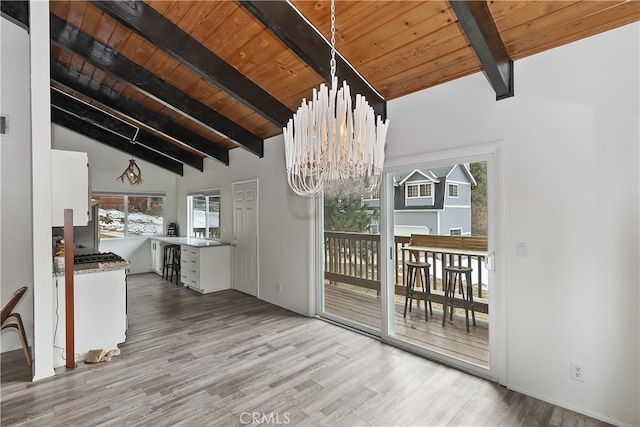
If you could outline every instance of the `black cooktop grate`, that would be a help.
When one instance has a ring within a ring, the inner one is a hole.
[[[74,264],[79,264],[102,263],[111,262],[124,261],[124,259],[118,255],[109,251],[104,253],[99,253],[79,255],[74,255]]]

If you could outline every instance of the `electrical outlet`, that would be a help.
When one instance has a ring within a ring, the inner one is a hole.
[[[281,291],[281,284],[279,283],[277,283],[277,292],[280,293]]]
[[[572,362],[570,365],[570,378],[577,381],[584,382],[585,380],[585,373],[584,368],[580,365],[576,364]]]

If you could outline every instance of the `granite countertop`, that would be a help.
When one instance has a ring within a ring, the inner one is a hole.
[[[117,261],[113,262],[97,263],[83,264],[74,266],[74,275],[86,274],[102,272],[119,270],[124,269],[128,269],[130,265],[128,261]],[[57,271],[54,266],[53,277],[60,277],[65,275],[65,269],[58,270]]]
[[[190,237],[152,237],[153,240],[158,240],[162,242],[183,245],[198,247],[207,247],[228,246],[231,244],[217,240],[212,240],[202,239]]]

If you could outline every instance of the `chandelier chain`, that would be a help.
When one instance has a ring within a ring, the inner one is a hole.
[[[335,0],[331,0],[331,50],[330,71],[332,80],[335,75],[336,71],[336,66],[335,53],[336,55],[335,42]]]

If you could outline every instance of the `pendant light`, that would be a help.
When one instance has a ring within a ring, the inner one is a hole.
[[[287,179],[290,186],[296,194],[307,197],[313,197],[321,193],[360,194],[370,193],[380,186],[384,157],[384,147],[389,121],[375,116],[374,110],[360,93],[356,95],[355,108],[352,108],[352,100],[349,86],[345,80],[339,89],[336,75],[335,44],[335,1],[331,0],[331,90],[323,82],[318,90],[314,88],[311,101],[303,99],[302,104],[283,129],[285,149]]]
[[[129,164],[128,166],[121,175],[116,178],[116,181],[120,180],[123,184],[125,179],[126,178],[132,186],[137,185],[143,182],[141,171],[137,164],[133,157],[129,160]],[[135,140],[139,132],[139,127],[130,142],[131,144],[135,144],[137,142]]]

